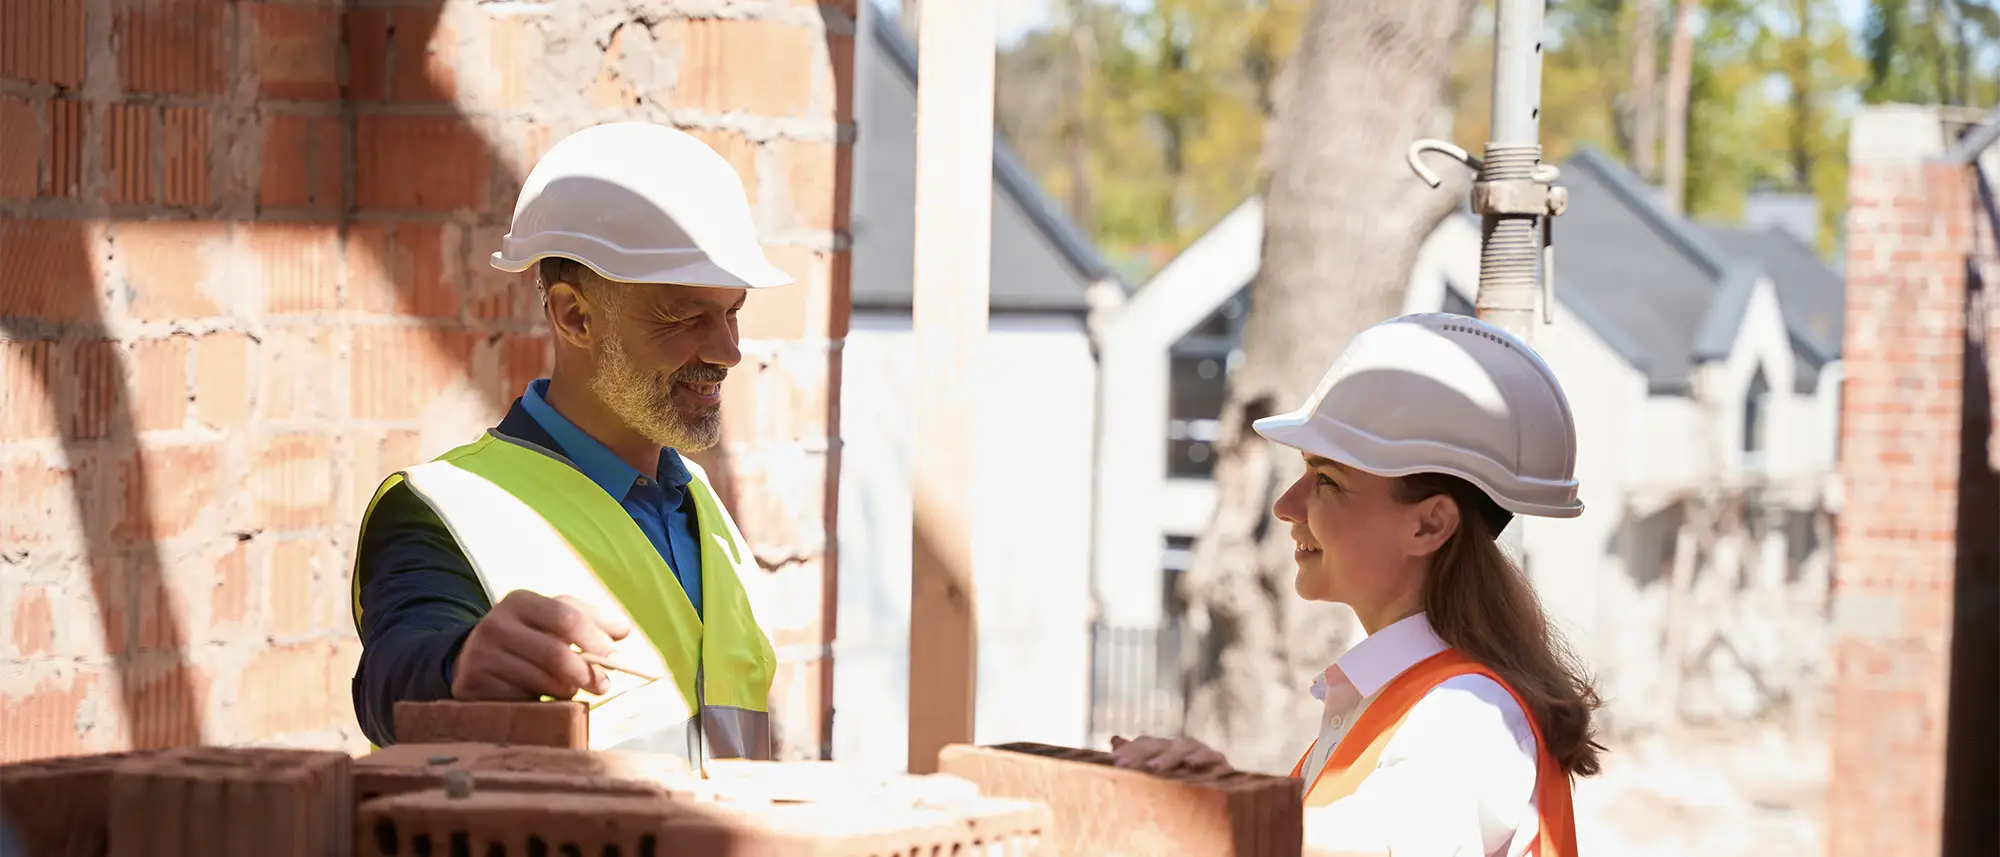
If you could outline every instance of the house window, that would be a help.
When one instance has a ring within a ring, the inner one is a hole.
[[[1770,418],[1771,388],[1760,365],[1751,379],[1744,403],[1742,446],[1747,466],[1760,463],[1767,444]]]
[[[1182,594],[1180,585],[1186,572],[1192,568],[1194,537],[1167,535],[1165,539],[1162,597],[1163,613],[1170,623],[1178,623],[1187,613],[1187,603]]]
[[[1229,370],[1240,343],[1242,324],[1248,308],[1248,288],[1225,302],[1171,348],[1170,355],[1167,474],[1171,477],[1206,479],[1212,477],[1215,453]]]
[[[1171,359],[1170,417],[1167,429],[1170,452],[1168,469],[1170,477],[1193,478],[1209,478],[1213,472],[1214,443],[1218,438],[1221,413],[1226,392],[1228,355],[1195,353],[1174,355]]]

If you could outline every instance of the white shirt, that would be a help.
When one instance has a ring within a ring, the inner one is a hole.
[[[1321,808],[1307,810],[1305,829],[1307,847],[1360,852],[1392,852],[1395,857],[1521,857],[1539,829],[1535,803],[1537,749],[1533,731],[1522,708],[1502,686],[1485,676],[1469,675],[1450,678],[1422,696],[1389,741],[1375,769],[1352,795]],[[1326,703],[1320,732],[1302,770],[1309,789],[1337,745],[1390,680],[1421,661],[1447,649],[1421,612],[1371,634],[1341,656],[1315,683],[1312,692]]]

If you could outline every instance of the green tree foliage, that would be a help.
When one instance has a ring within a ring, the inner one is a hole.
[[[1873,0],[1862,32],[1869,73],[1863,93],[1869,103],[1898,102],[1985,106],[2000,99],[2000,15],[1990,0]]]
[[[1835,0],[1704,0],[1695,21],[1695,54],[1689,103],[1687,204],[1690,216],[1727,222],[1739,218],[1746,195],[1760,190],[1813,193],[1821,205],[1821,249],[1833,252],[1845,206],[1845,126],[1865,70]],[[1554,0],[1549,7],[1550,42],[1544,65],[1542,128],[1546,160],[1560,161],[1585,144],[1629,162],[1632,158],[1634,105],[1629,67],[1632,47],[1632,21],[1641,0]],[[1460,109],[1454,131],[1457,143],[1477,147],[1486,137],[1491,43],[1490,36],[1469,40],[1459,68]],[[1665,58],[1671,34],[1671,2],[1659,2],[1656,56]]]
[[[1058,25],[1032,35],[1000,57],[1000,127],[1048,188],[1134,281],[1141,281],[1257,187],[1264,131],[1280,98],[1279,68],[1296,43],[1306,0],[1066,0]],[[1688,124],[1687,209],[1692,217],[1727,222],[1740,217],[1746,196],[1756,192],[1811,193],[1820,202],[1822,250],[1836,253],[1846,194],[1846,125],[1856,105],[1889,101],[1989,106],[2000,100],[2000,19],[1995,0],[1869,0],[1862,21],[1842,21],[1842,0],[1701,0],[1696,26]],[[1657,10],[1655,103],[1664,92],[1673,0],[1550,0],[1542,95],[1542,132],[1547,161],[1561,161],[1586,144],[1631,163],[1634,143],[1633,33],[1639,3],[1652,2]],[[1476,152],[1489,135],[1492,5],[1489,0],[1475,16],[1450,82],[1454,141]]]
[[[1140,281],[1255,190],[1264,131],[1275,102],[1278,71],[1294,46],[1306,0],[1159,0],[1145,7],[1106,0],[1069,0],[1057,26],[1031,34],[999,57],[998,125],[1050,192],[1131,278]]]

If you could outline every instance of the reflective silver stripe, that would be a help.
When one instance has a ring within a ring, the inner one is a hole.
[[[619,743],[607,749],[672,754],[693,764],[697,758],[699,726],[698,718],[692,717],[675,724]]]
[[[705,707],[700,718],[690,718],[668,727],[617,743],[606,749],[674,754],[694,764],[697,751],[705,751],[704,759],[733,759],[769,760],[773,758],[769,714],[736,707]]]
[[[741,758],[755,760],[769,760],[773,758],[769,713],[727,706],[703,706],[701,716],[700,732],[708,759]]]

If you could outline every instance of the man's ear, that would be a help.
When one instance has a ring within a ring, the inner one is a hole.
[[[545,310],[551,329],[556,337],[573,347],[588,348],[594,333],[592,326],[592,307],[579,288],[574,284],[560,281],[548,285],[546,293]]]
[[[1427,556],[1441,549],[1458,529],[1461,522],[1461,512],[1454,499],[1447,494],[1440,493],[1424,499],[1412,507],[1411,527],[1407,553],[1412,556]]]

